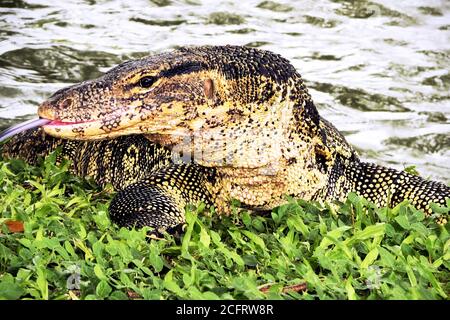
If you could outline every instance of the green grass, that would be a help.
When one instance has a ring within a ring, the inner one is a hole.
[[[191,208],[186,211],[187,227],[181,240],[168,235],[162,241],[148,240],[145,235],[148,229],[130,230],[113,225],[108,218],[108,204],[114,193],[101,190],[92,183],[67,174],[67,164],[57,168],[54,154],[36,168],[19,161],[0,162],[0,298],[7,299],[267,299],[448,299],[450,288],[450,239],[448,226],[440,226],[405,202],[392,209],[379,209],[352,193],[346,202],[336,207],[293,200],[264,217],[244,213],[221,217],[202,208]],[[11,232],[6,224],[7,220],[24,221],[24,232]],[[305,284],[306,290],[288,291],[285,287]],[[436,215],[449,213],[450,203],[446,208],[436,208]]]

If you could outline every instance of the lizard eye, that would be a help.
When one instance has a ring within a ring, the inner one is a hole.
[[[139,80],[139,83],[140,87],[144,88],[148,88],[152,86],[156,81],[156,77],[146,76]]]

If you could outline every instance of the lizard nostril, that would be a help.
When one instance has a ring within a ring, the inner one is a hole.
[[[73,104],[73,100],[69,98],[66,99],[60,104],[61,108],[66,109],[71,108]]]

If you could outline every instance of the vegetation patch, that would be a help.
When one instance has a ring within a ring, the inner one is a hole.
[[[35,167],[19,161],[0,162],[0,298],[5,299],[448,299],[450,288],[450,247],[449,224],[441,226],[407,203],[403,203],[392,209],[378,207],[351,193],[345,203],[333,205],[293,200],[265,215],[252,215],[235,209],[233,215],[222,217],[204,208],[186,208],[187,225],[181,238],[167,235],[162,240],[150,240],[147,236],[148,228],[138,230],[120,228],[110,222],[108,215],[108,204],[114,193],[109,189],[102,190],[93,183],[67,173],[68,162],[55,166],[56,153]],[[448,200],[446,208],[435,207],[435,216],[448,215],[450,204]]]

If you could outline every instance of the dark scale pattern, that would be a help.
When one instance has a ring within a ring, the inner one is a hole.
[[[405,200],[409,200],[415,207],[422,210],[427,214],[431,214],[430,202],[433,202],[439,205],[445,205],[445,198],[450,196],[450,188],[442,183],[432,181],[428,181],[420,177],[416,176],[390,168],[387,168],[370,163],[361,162],[359,163],[352,163],[344,168],[345,179],[350,182],[350,190],[355,192],[379,206],[394,206]]]
[[[72,151],[74,149],[73,146],[77,142],[72,142],[65,145],[62,140],[54,138],[44,134],[41,130],[32,130],[15,135],[6,143],[2,147],[2,155],[6,158],[19,158],[31,164],[36,164],[39,158],[40,157],[44,157],[53,151],[59,146],[63,147],[63,153],[70,157],[74,155]]]
[[[350,181],[346,175],[345,167],[346,167],[345,161],[341,157],[337,157],[333,165],[329,170],[329,177],[325,188],[315,195],[314,199],[316,200],[325,199],[333,201],[334,200],[342,200],[349,192],[354,190]]]
[[[117,194],[111,202],[109,210],[112,221],[121,226],[133,226],[138,227],[149,226],[154,227],[159,231],[184,223],[184,219],[182,210],[174,200],[164,190],[157,186],[146,184],[144,181],[131,185]]]
[[[120,225],[153,226],[159,229],[171,228],[184,223],[184,208],[188,203],[214,205],[219,213],[230,213],[230,200],[237,199],[247,208],[257,211],[270,209],[285,202],[285,194],[308,200],[343,200],[351,190],[381,206],[388,205],[392,206],[406,199],[419,208],[430,214],[430,201],[445,205],[445,197],[450,197],[449,187],[395,170],[361,162],[353,149],[335,127],[320,116],[300,75],[287,60],[272,52],[239,46],[205,46],[186,48],[126,62],[110,70],[101,77],[59,90],[39,107],[39,115],[43,118],[57,120],[67,124],[44,126],[45,133],[62,139],[43,135],[41,130],[30,131],[12,138],[3,148],[3,154],[8,157],[20,157],[32,163],[59,146],[63,149],[61,156],[72,160],[72,172],[81,176],[92,176],[101,186],[110,183],[119,191],[109,207],[112,219]],[[174,163],[171,153],[175,146],[185,155],[196,155],[192,164]],[[151,80],[149,85],[141,85],[144,78]],[[180,145],[179,134],[188,140]]]
[[[144,137],[139,135],[133,135],[131,136],[125,136],[110,140],[104,140],[92,142],[79,142],[79,146],[77,150],[77,156],[73,160],[76,174],[82,176],[91,176],[101,185],[111,183],[116,190],[120,190],[131,184],[136,182],[148,175],[172,163],[171,156],[171,152],[167,149],[152,143]]]
[[[190,56],[199,57],[204,69],[209,69],[216,70],[227,79],[234,81],[233,90],[236,101],[243,103],[248,103],[266,101],[270,99],[275,93],[274,88],[271,84],[286,84],[289,79],[300,76],[292,65],[288,60],[277,54],[267,51],[247,47],[233,46],[223,46],[219,47],[206,46],[202,47],[183,48],[179,51]]]
[[[220,47],[204,46],[205,47],[183,48],[179,51],[202,57],[209,68],[217,69],[224,74],[227,79],[236,79],[248,77],[252,78],[256,75],[266,77],[280,84],[285,84],[288,79],[294,76],[297,72],[290,62],[286,59],[279,55],[271,52],[248,47],[234,46],[224,46]]]
[[[110,208],[110,215],[112,220],[116,223],[122,226],[128,226],[132,225],[141,226],[145,225],[165,229],[184,223],[184,209],[187,204],[192,204],[197,205],[202,202],[208,205],[212,205],[211,196],[208,190],[208,186],[214,179],[214,171],[189,164],[174,164],[166,167],[149,175],[142,180],[129,186],[118,193],[111,203]]]

